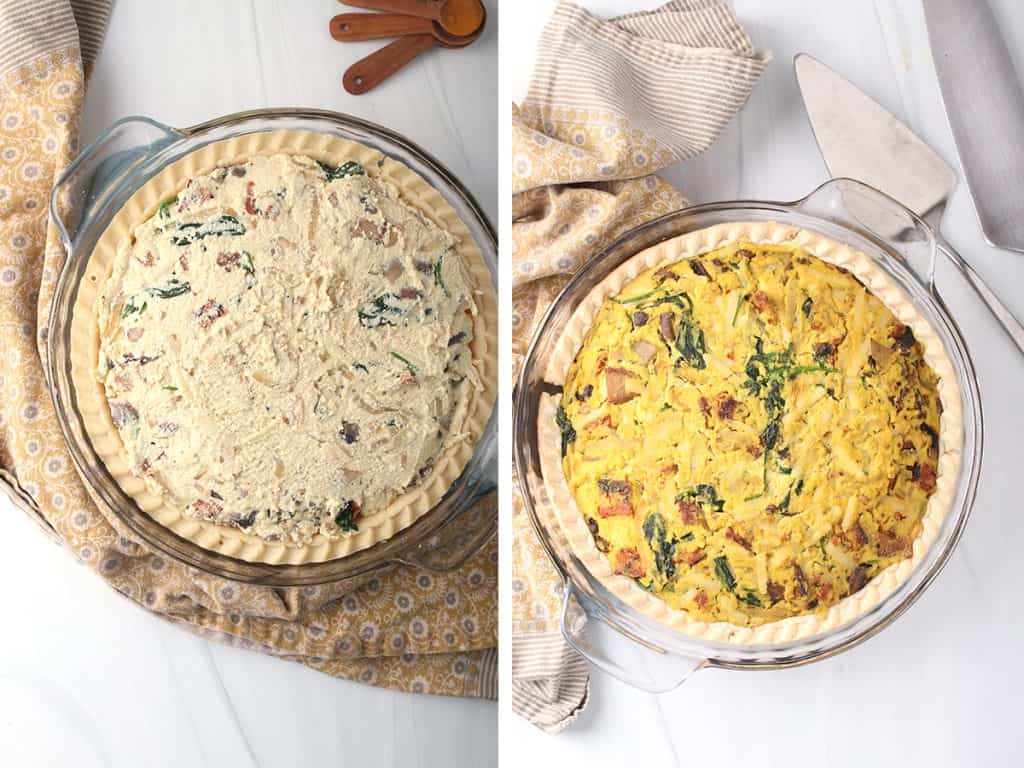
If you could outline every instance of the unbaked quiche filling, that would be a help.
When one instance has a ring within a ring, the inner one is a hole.
[[[382,509],[425,478],[440,455],[454,442],[469,438],[461,431],[471,390],[480,386],[471,351],[474,306],[471,279],[453,238],[400,198],[397,188],[351,161],[334,168],[302,155],[260,156],[190,179],[177,196],[164,202],[121,249],[98,298],[99,346],[96,369],[130,467],[147,485],[197,519],[236,527],[270,541],[303,544],[319,533],[331,538],[357,531],[360,518]]]
[[[567,375],[558,414],[565,478],[597,546],[615,571],[694,619],[752,626],[828,608],[861,588],[892,563],[910,557],[927,503],[936,486],[941,406],[935,376],[910,328],[898,322],[890,310],[850,274],[796,247],[736,242],[696,258],[648,269],[603,303]]]

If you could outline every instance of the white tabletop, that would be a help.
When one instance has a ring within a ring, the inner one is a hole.
[[[0,640],[0,766],[188,766],[463,766],[467,768],[497,765],[497,706],[490,702],[396,693],[336,680],[293,663],[202,641],[161,621],[117,595],[97,577],[47,540],[24,515],[0,496],[0,515],[5,521],[6,554],[0,561],[0,582],[7,585]],[[179,127],[239,110],[271,106],[311,106],[347,112],[390,127],[432,152],[468,186],[496,222],[496,23],[489,24],[485,37],[463,52],[432,51],[368,95],[353,98],[341,88],[343,70],[379,44],[336,44],[326,32],[329,18],[345,9],[335,0],[159,0],[118,0],[105,46],[90,85],[83,121],[83,142],[89,142],[114,120],[130,114],[145,114]],[[496,2],[487,2],[492,23],[497,21]]]
[[[595,672],[590,707],[570,729],[550,738],[518,718],[503,722],[503,758],[515,755],[514,765],[585,765],[591,768],[632,765],[735,766],[946,766],[1019,764],[1019,692],[1024,686],[1024,669],[1014,660],[1024,638],[1018,542],[1024,535],[1021,493],[1015,486],[1024,431],[1024,362],[983,308],[942,265],[938,284],[962,328],[978,370],[986,415],[986,445],[981,486],[967,533],[943,573],[906,615],[876,637],[839,657],[793,670],[770,672],[702,671],[674,692],[659,697],[642,693]],[[867,90],[959,169],[936,80],[919,3],[906,0],[827,0],[735,0],[734,5],[758,47],[772,51],[775,59],[745,108],[708,153],[665,174],[695,202],[740,198],[794,199],[826,179],[792,74],[791,60],[798,50],[811,52]],[[949,203],[943,233],[999,292],[1019,317],[1024,317],[1024,257],[985,246],[967,190],[961,185]],[[518,0],[515,13],[504,14],[503,39],[516,53],[508,56],[514,99],[525,94],[534,43],[552,4],[551,0]],[[1024,4],[1003,0],[993,3],[1016,51],[1024,50]],[[604,15],[656,5],[656,1],[588,0],[582,4]]]

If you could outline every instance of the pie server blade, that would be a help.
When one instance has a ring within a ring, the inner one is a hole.
[[[850,82],[807,53],[799,53],[794,60],[794,69],[816,140],[831,175],[860,180],[886,193],[922,217],[937,207],[944,205],[958,178],[954,170],[906,126]]]

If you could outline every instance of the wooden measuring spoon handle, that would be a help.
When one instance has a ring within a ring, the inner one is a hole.
[[[433,22],[427,19],[408,16],[404,14],[388,13],[344,13],[337,15],[331,19],[329,27],[331,35],[336,41],[358,41],[398,37],[413,34],[431,34],[433,30]]]
[[[351,65],[344,75],[342,83],[348,92],[355,95],[365,93],[395,73],[419,55],[438,44],[433,35],[410,35],[402,37]]]
[[[444,0],[340,0],[343,4],[355,7],[399,13],[435,20],[439,20]]]

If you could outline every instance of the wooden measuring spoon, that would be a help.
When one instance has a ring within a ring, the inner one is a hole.
[[[480,29],[474,34],[461,37],[447,35],[443,30],[435,29],[433,34],[415,34],[401,37],[350,66],[343,76],[343,85],[348,92],[357,95],[365,93],[388,78],[421,54],[436,46],[448,48],[458,48],[467,46],[479,37]],[[444,41],[435,34],[439,31],[446,36]],[[449,42],[445,40],[453,40],[459,42]]]
[[[438,23],[429,19],[394,13],[342,13],[332,18],[329,27],[331,36],[337,41],[348,42],[397,37],[414,34],[437,34],[440,40],[443,37],[459,41],[459,37],[449,35]]]
[[[467,46],[479,38],[486,22],[486,16],[474,33],[463,36],[449,35],[438,22],[432,22],[430,34],[412,34],[403,36],[351,65],[343,77],[343,85],[349,93],[357,95],[367,92],[395,73],[418,56],[433,47],[458,48]]]
[[[467,36],[477,31],[484,23],[485,11],[480,0],[340,0],[345,4],[350,6],[398,13],[436,20],[450,35]]]

